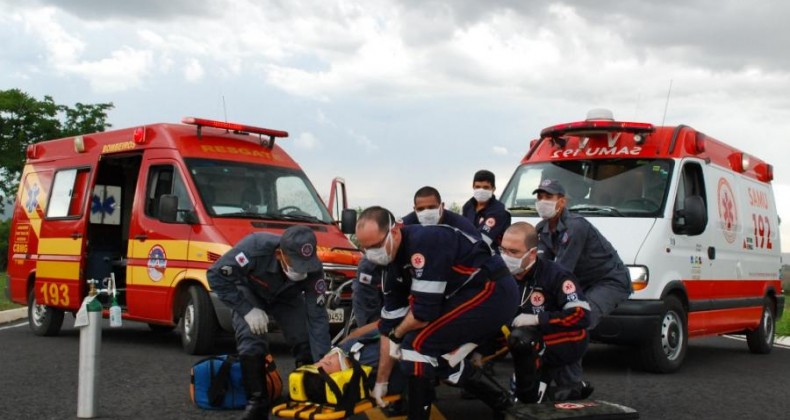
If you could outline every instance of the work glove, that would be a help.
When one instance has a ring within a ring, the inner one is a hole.
[[[256,335],[260,335],[264,334],[268,332],[268,324],[269,320],[266,312],[258,308],[254,308],[244,316],[244,320],[246,321],[249,326],[252,333]]]
[[[388,387],[388,382],[376,382],[373,389],[372,394],[375,399],[378,406],[383,408],[387,406],[389,403],[382,398],[387,395]]]
[[[539,325],[538,315],[534,314],[520,314],[513,320],[512,325],[514,327],[531,326],[535,326]]]
[[[389,355],[394,358],[400,360],[402,356],[401,350],[400,348],[400,344],[396,343],[390,339],[389,340]]]

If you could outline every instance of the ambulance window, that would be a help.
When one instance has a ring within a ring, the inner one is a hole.
[[[89,168],[83,168],[81,169],[68,169],[59,171],[55,174],[52,191],[47,210],[47,218],[76,217],[82,214],[82,210],[86,195],[89,173]]]
[[[298,176],[293,176],[288,175],[278,177],[276,181],[277,205],[279,211],[288,214],[295,212],[305,213],[311,216],[320,217],[322,213],[318,206],[318,202],[313,195],[311,190],[305,183],[304,179]]]
[[[148,182],[148,190],[146,194],[146,203],[145,210],[146,214],[154,218],[158,218],[159,199],[162,195],[169,194],[175,195],[178,199],[178,209],[176,221],[183,222],[187,211],[193,210],[194,206],[189,196],[184,182],[178,171],[172,165],[159,165],[150,167]]]

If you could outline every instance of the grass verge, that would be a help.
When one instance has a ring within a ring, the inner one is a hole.
[[[0,273],[0,311],[10,309],[17,308],[21,306],[7,300],[5,293],[5,290],[8,280],[6,273]]]
[[[790,336],[790,303],[786,303],[783,315],[777,322],[776,327],[776,334],[782,336]]]

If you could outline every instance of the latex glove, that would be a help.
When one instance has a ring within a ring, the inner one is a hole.
[[[268,316],[265,311],[258,308],[253,308],[249,313],[244,316],[244,320],[246,321],[249,326],[252,333],[256,335],[260,335],[264,334],[268,332],[268,325],[269,321]]]
[[[400,348],[400,344],[398,344],[388,339],[389,341],[389,355],[394,358],[400,360],[402,356]]]
[[[537,326],[539,323],[538,315],[534,314],[520,314],[513,320],[512,325],[513,327],[532,326]]]
[[[376,382],[374,386],[372,394],[375,399],[378,406],[383,408],[390,404],[382,398],[387,395],[388,387],[388,382]]]

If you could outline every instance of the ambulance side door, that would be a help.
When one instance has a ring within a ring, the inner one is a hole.
[[[130,316],[155,320],[168,321],[173,319],[171,307],[174,281],[183,275],[188,263],[189,239],[194,228],[184,220],[187,212],[194,210],[195,199],[187,189],[185,181],[185,170],[177,160],[166,158],[144,159],[137,185],[138,191],[135,201],[135,208],[132,218],[130,236],[130,266],[127,272],[130,279],[127,284],[127,309]],[[166,194],[176,195],[179,200],[178,205],[179,211],[176,223],[164,223],[159,218],[159,199]]]
[[[710,302],[709,264],[707,255],[710,244],[710,237],[711,233],[709,216],[707,226],[700,232],[688,232],[683,228],[685,221],[683,217],[688,200],[697,200],[701,198],[707,213],[711,205],[706,185],[703,167],[703,163],[697,160],[684,160],[681,165],[673,211],[673,235],[670,240],[671,252],[674,267],[680,274],[689,299],[688,328],[690,336],[704,332],[707,322],[706,310]]]

